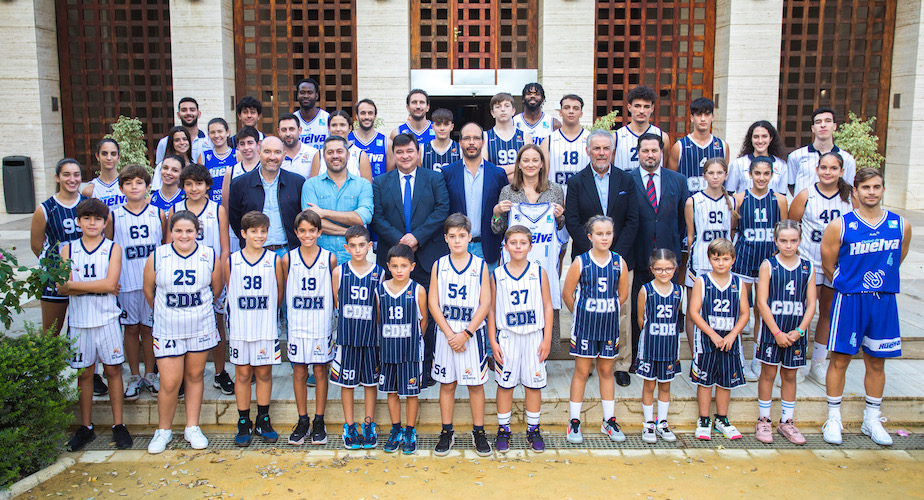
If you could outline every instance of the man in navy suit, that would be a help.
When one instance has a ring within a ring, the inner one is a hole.
[[[648,263],[651,252],[656,248],[666,248],[672,250],[679,261],[682,248],[682,238],[685,233],[684,207],[689,194],[686,180],[683,175],[671,170],[662,168],[663,140],[659,134],[644,133],[639,137],[637,150],[640,168],[630,172],[636,188],[639,219],[640,223],[635,248],[636,269],[632,285],[632,311],[637,311],[638,293],[642,286],[653,279]],[[637,356],[640,328],[636,320],[632,320],[632,338],[633,354]]]
[[[463,158],[443,167],[442,172],[449,194],[449,213],[463,213],[472,221],[472,240],[468,247],[470,252],[483,258],[492,270],[499,262],[502,235],[495,235],[491,229],[491,218],[493,208],[498,202],[501,189],[509,183],[504,170],[483,159],[482,155],[483,141],[483,128],[477,124],[470,122],[462,127],[460,142]]]

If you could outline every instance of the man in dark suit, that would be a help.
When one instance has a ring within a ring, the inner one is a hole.
[[[626,263],[628,278],[632,282],[632,270],[636,267],[634,247],[639,224],[636,188],[630,174],[613,166],[614,139],[612,133],[604,130],[596,130],[587,137],[587,153],[592,163],[569,179],[565,207],[566,226],[572,240],[572,259],[590,250],[591,244],[583,226],[589,218],[595,215],[606,215],[614,220],[614,239],[610,248],[622,256]],[[620,348],[615,362],[616,382],[622,387],[630,384],[628,372],[632,354],[628,348],[631,333],[630,320],[632,316],[627,297],[620,297],[623,303],[620,310]]]
[[[689,195],[686,179],[683,175],[662,167],[663,141],[659,134],[644,133],[639,137],[637,151],[640,168],[630,172],[636,188],[639,218],[640,223],[636,243],[634,247],[636,267],[631,289],[632,311],[637,311],[638,293],[642,286],[653,279],[648,263],[651,252],[656,248],[666,248],[672,250],[679,261],[682,248],[682,239],[685,234],[684,206]],[[640,328],[633,315],[632,326],[632,354],[637,357]]]
[[[469,245],[470,252],[483,258],[491,268],[496,267],[500,256],[502,236],[494,234],[491,228],[491,220],[493,208],[498,202],[501,189],[509,183],[504,170],[483,159],[482,155],[483,141],[483,127],[471,122],[461,128],[460,146],[463,158],[443,167],[442,172],[449,194],[449,213],[463,213],[472,221],[472,241]]]

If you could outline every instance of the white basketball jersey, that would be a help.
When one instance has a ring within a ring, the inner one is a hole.
[[[200,224],[199,232],[197,237],[197,241],[213,249],[217,255],[221,253],[218,210],[219,206],[215,201],[207,200],[206,204],[200,213],[196,214]],[[183,210],[187,210],[187,200],[183,200],[174,205],[174,213]]]
[[[534,144],[540,144],[543,140],[551,135],[554,131],[554,118],[547,113],[543,113],[539,121],[535,124],[531,125],[527,122],[522,113],[518,113],[513,118],[513,123],[515,127],[525,133],[530,135]]]
[[[751,155],[746,155],[731,161],[725,186],[728,191],[738,193],[742,192],[753,187],[753,183],[750,177],[750,165],[753,158]],[[772,168],[772,177],[768,187],[776,193],[786,194],[788,189],[789,170],[785,161],[775,156]]]
[[[118,179],[113,180],[111,184],[106,184],[97,177],[91,180],[90,183],[93,187],[92,197],[99,199],[105,203],[110,210],[117,208],[125,203],[126,199],[121,191]]]
[[[302,143],[307,144],[318,150],[323,149],[323,144],[329,134],[328,123],[329,125],[329,113],[325,110],[319,108],[313,120],[309,122],[303,118],[299,109],[294,114],[299,120],[301,128],[300,139]]]
[[[199,244],[193,252],[185,257],[179,255],[171,243],[157,247],[154,254],[155,282],[156,286],[154,306],[153,336],[158,339],[187,339],[212,332],[217,329],[213,306],[214,299],[211,287],[212,275],[217,257],[215,251],[204,245]]]
[[[143,280],[144,268],[147,260],[154,250],[163,243],[163,228],[160,217],[160,209],[149,203],[140,213],[136,214],[131,212],[123,205],[112,212],[113,220],[113,240],[122,247],[122,264],[119,282],[122,292],[141,290],[143,286]]]
[[[242,341],[275,340],[277,336],[278,294],[276,268],[277,255],[273,251],[265,250],[255,263],[248,262],[241,251],[230,255],[230,277],[227,294],[229,315],[230,339]]]
[[[529,261],[537,264],[543,268],[548,276],[553,308],[557,310],[561,308],[561,292],[559,284],[558,264],[562,243],[558,235],[557,225],[552,204],[547,203],[539,204],[521,204],[513,204],[508,218],[510,226],[517,225],[523,225],[531,231],[533,240],[532,247],[528,255]],[[509,262],[510,258],[509,254],[504,248],[500,262],[504,263]]]
[[[626,171],[634,170],[639,167],[638,152],[637,153],[638,141],[638,135],[634,134],[627,125],[620,128],[616,131],[616,145],[613,157],[613,162],[616,167]],[[658,127],[650,124],[645,133],[655,134],[663,137],[663,131]],[[665,147],[670,147],[670,145],[665,144]]]
[[[347,171],[352,174],[358,177],[360,176],[360,161],[363,150],[355,145],[351,145],[348,150],[349,154],[347,161]],[[320,158],[318,174],[319,175],[327,171],[326,162],[322,153],[319,158]]]
[[[467,265],[460,269],[456,269],[451,260],[451,255],[442,256],[437,262],[437,281],[439,288],[439,302],[444,317],[452,330],[458,332],[468,327],[474,313],[480,305],[481,282],[484,263],[483,259],[471,254]],[[483,320],[476,328],[480,329],[486,325]]]
[[[590,163],[586,150],[586,143],[589,133],[586,129],[582,129],[579,135],[572,140],[563,135],[562,128],[553,132],[549,137],[548,145],[549,151],[549,180],[561,185],[566,194],[567,188],[567,182],[569,178],[579,172]]]
[[[698,273],[711,271],[711,266],[708,259],[707,249],[710,242],[719,238],[731,239],[730,229],[731,215],[725,196],[721,196],[717,199],[712,199],[701,191],[692,196],[694,207],[694,240],[691,253],[692,268]],[[734,207],[734,199],[730,200]]]
[[[102,326],[109,323],[121,314],[116,295],[109,293],[87,293],[71,296],[68,308],[68,325],[72,327],[85,328],[93,328]],[[82,239],[75,240],[69,243],[71,264],[71,280],[77,282],[88,282],[106,279],[109,268],[109,262],[113,246],[113,241],[104,238],[96,248],[92,249],[85,248]]]
[[[232,167],[231,180],[233,180],[249,172],[249,171],[245,169],[242,162],[238,162]],[[260,162],[258,161],[254,168],[259,168]]]
[[[852,211],[853,207],[850,201],[843,202],[838,192],[828,198],[818,190],[817,185],[813,185],[808,188],[808,196],[801,222],[802,230],[802,237],[799,248],[801,256],[811,261],[815,266],[816,270],[821,271],[820,243],[825,229],[829,223]]]
[[[333,293],[331,281],[332,270],[330,266],[331,254],[328,250],[321,249],[313,262],[305,263],[299,248],[289,251],[289,267],[286,285],[287,318],[289,335],[298,338],[325,338],[331,334],[333,313],[332,301]]]
[[[536,263],[530,262],[520,276],[512,276],[505,265],[498,266],[493,272],[496,293],[495,298],[495,319],[497,331],[506,330],[523,335],[544,330],[544,311],[542,302],[541,269]]]

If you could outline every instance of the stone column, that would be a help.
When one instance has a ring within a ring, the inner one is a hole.
[[[584,101],[584,118],[581,123],[589,127],[593,120],[595,96],[594,78],[595,70],[595,41],[596,25],[595,0],[542,0],[540,4],[539,25],[539,80],[545,90],[547,100],[545,111],[558,118],[559,101],[564,94],[571,93],[579,95]],[[515,94],[520,89],[512,89]]]
[[[378,130],[387,135],[396,127],[406,120],[407,114],[405,104],[410,82],[410,18],[409,3],[405,0],[357,0],[355,13],[356,25],[357,89],[356,101],[366,98],[373,98],[378,110],[378,116],[385,121],[385,125]],[[382,58],[387,52],[387,59]]]

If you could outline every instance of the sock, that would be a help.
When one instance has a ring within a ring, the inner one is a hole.
[[[643,414],[644,422],[648,422],[653,421],[653,405],[643,405]]]
[[[86,426],[87,429],[91,431],[95,428],[94,427],[92,423],[90,425]],[[880,400],[881,402],[881,397]]]
[[[720,421],[724,423],[725,422],[727,422],[727,415],[720,415],[716,413],[717,414],[714,414],[715,419],[718,423]]]
[[[258,405],[258,409],[257,416],[258,418],[264,415],[268,415],[269,411],[269,405]],[[323,419],[323,415],[321,418]]]
[[[401,424],[399,423],[393,423],[392,425],[392,429],[395,430],[401,430],[402,428]]]
[[[497,414],[498,424],[501,426],[508,426],[509,428],[511,417],[511,412],[506,412],[508,413],[499,413]]]
[[[658,400],[658,421],[667,421],[668,412],[670,403],[670,401],[664,401]]]
[[[304,420],[308,420],[308,416],[307,414],[305,415],[299,415],[299,419],[300,421]]]
[[[768,418],[769,420],[771,408],[771,400],[762,401],[764,400],[758,400],[759,414],[759,418]]]
[[[876,417],[880,413],[880,409],[882,401],[882,397],[876,398],[866,395],[866,407],[864,411],[864,418],[875,415]]]
[[[828,419],[834,418],[841,419],[840,405],[841,407],[842,396],[835,397],[827,396],[828,410]]]
[[[540,412],[533,412],[527,411],[526,413],[528,426],[538,426],[540,418]]]
[[[239,418],[242,418],[246,420],[250,420],[250,415],[251,411],[249,407],[248,409],[244,410],[238,410],[239,416]]]
[[[451,423],[449,424],[442,424],[442,431],[449,432],[453,432],[453,424]]]
[[[602,403],[603,417],[604,421],[607,421],[614,417],[615,409],[615,400],[603,400]]]
[[[828,351],[826,345],[814,342],[812,361],[814,363],[822,363],[825,361],[826,357]]]
[[[582,402],[577,402],[569,401],[570,419],[576,419],[580,420],[582,407]]]
[[[477,426],[479,425],[473,425],[473,431],[476,432],[484,432],[484,427],[483,425]]]
[[[405,427],[405,430],[408,435],[409,434],[414,430],[414,426],[409,425]]]
[[[795,401],[788,401],[782,400],[781,403],[782,411],[781,422],[786,422],[792,420],[794,412]]]
[[[322,413],[321,415],[315,414],[314,417],[314,421],[319,421],[323,422],[324,420],[324,416]]]

